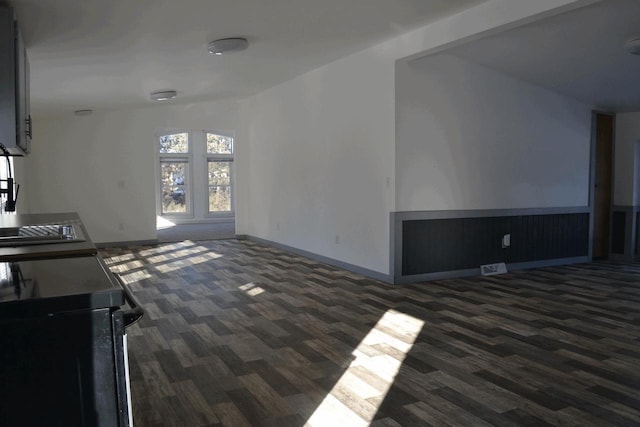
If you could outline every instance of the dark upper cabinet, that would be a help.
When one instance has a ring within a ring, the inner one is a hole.
[[[30,115],[29,94],[29,70],[27,56],[13,11],[10,7],[0,5],[0,142],[13,154],[27,154],[30,150],[32,127],[32,123]]]

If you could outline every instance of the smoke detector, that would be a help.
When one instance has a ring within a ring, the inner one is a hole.
[[[630,53],[636,55],[640,55],[640,37],[636,37],[629,40],[625,43],[625,49]]]
[[[236,37],[232,38],[227,38],[215,40],[208,43],[208,50],[211,54],[220,55],[224,53],[228,53],[233,52],[244,50],[248,47],[248,40],[244,38]]]

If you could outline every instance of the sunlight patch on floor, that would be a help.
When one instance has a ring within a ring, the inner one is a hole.
[[[365,427],[371,423],[380,405],[389,391],[407,355],[424,325],[424,321],[394,310],[388,310],[353,352],[354,359],[344,373],[304,426],[311,427],[334,426],[347,427]],[[362,375],[379,377],[382,385],[375,388],[365,382]]]
[[[122,273],[118,274],[121,280],[125,284],[130,284],[141,281],[146,279],[150,279],[154,276],[152,276],[144,270],[136,271],[129,273]]]
[[[166,244],[142,250],[137,254],[143,258],[138,260],[134,254],[128,254],[109,257],[105,259],[106,263],[113,272],[119,274],[122,278],[131,277],[127,283],[152,277],[144,271],[131,271],[134,270],[141,270],[150,265],[158,271],[162,273],[166,273],[178,270],[185,267],[203,263],[223,257],[223,255],[213,251],[211,249],[188,240],[172,244]]]
[[[146,258],[147,257],[160,254],[165,254],[170,255],[174,251],[189,248],[196,246],[195,242],[188,240],[174,243],[165,243],[142,250],[138,252],[138,255]]]
[[[176,224],[173,222],[167,219],[160,216],[157,216],[156,223],[156,229],[158,230],[170,228],[175,226]]]
[[[136,259],[135,255],[132,253],[126,253],[128,254],[116,255],[104,258],[105,261],[110,267],[119,264],[124,264],[128,262]]]
[[[173,271],[178,270],[187,266],[191,266],[199,264],[222,257],[222,255],[212,252],[208,249],[202,246],[195,246],[192,248],[187,250],[174,252],[169,256],[160,255],[155,257],[148,258],[148,261],[153,264],[159,272],[166,273]]]
[[[239,285],[239,289],[244,292],[248,295],[254,297],[252,296],[256,296],[265,292],[265,290],[259,286],[251,282],[244,285],[240,286]]]
[[[173,244],[168,244],[143,250],[139,252],[140,256],[144,257],[144,261],[150,264],[160,272],[165,273],[177,270],[187,266],[192,266],[223,257],[223,255],[217,253],[206,247],[187,240]]]

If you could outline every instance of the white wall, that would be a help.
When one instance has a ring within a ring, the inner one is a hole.
[[[155,131],[162,128],[184,128],[232,130],[236,127],[236,102],[223,103],[204,103],[192,105],[170,105],[151,108],[110,112],[98,112],[86,117],[77,117],[72,114],[37,120],[34,125],[33,151],[25,161],[24,169],[27,188],[22,197],[28,197],[28,212],[79,212],[94,242],[115,242],[156,239],[155,179],[156,149]]]
[[[85,118],[67,117],[42,121],[35,126],[36,136],[34,153],[27,161],[30,211],[79,211],[97,242],[155,239],[154,171],[155,161],[153,134],[158,127],[236,129],[236,229],[238,234],[248,234],[282,243],[385,274],[389,272],[389,212],[394,210],[394,168],[395,108],[394,67],[397,59],[439,49],[551,14],[590,3],[596,0],[490,0],[469,10],[386,41],[376,46],[313,71],[242,102],[241,117],[236,118],[235,104],[215,103],[104,113]]]
[[[246,129],[238,131],[248,142],[248,159],[240,173],[247,179],[246,233],[383,273],[388,273],[388,215],[393,207],[393,139],[394,103],[393,62],[380,60],[370,49],[318,69],[249,99],[245,103],[242,116]]]
[[[640,112],[616,114],[615,144],[614,189],[614,204],[622,206],[640,205],[640,165],[635,165],[635,160],[637,156],[636,149],[637,141],[640,141]]]
[[[409,62],[399,61],[396,68],[396,211],[587,206],[588,199],[591,111],[589,106],[450,55],[440,54]]]
[[[395,211],[395,102],[394,69],[396,60],[440,49],[551,14],[590,3],[595,0],[548,0],[533,2],[526,0],[491,0],[469,10],[386,41],[361,52],[320,68],[249,99],[243,103],[242,124],[237,136],[247,142],[243,166],[238,173],[245,182],[238,182],[238,203],[247,208],[238,210],[237,231],[284,244],[385,274],[389,272],[389,212]],[[583,204],[579,194],[574,201]]]
[[[27,174],[24,166],[26,159],[25,157],[13,157],[14,167],[14,173],[15,183],[19,185],[19,189],[16,207],[16,212],[19,213],[25,212],[29,212],[29,206],[28,199],[27,195],[29,191],[29,187],[26,178]]]

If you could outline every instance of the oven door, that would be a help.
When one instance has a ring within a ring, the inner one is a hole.
[[[140,304],[128,289],[124,285],[118,276],[116,276],[119,284],[122,288],[125,300],[125,304],[122,308],[124,320],[124,324],[125,328],[130,326],[142,318],[144,314],[144,312]]]
[[[131,397],[128,355],[127,336],[125,332],[125,325],[124,314],[122,310],[118,310],[113,313],[112,319],[113,325],[114,359],[115,361],[116,385],[116,389],[118,404],[118,413],[120,421],[119,425],[123,427],[128,427],[133,426],[132,404]]]
[[[128,346],[126,328],[141,319],[144,313],[140,305],[135,298],[123,284],[118,276],[115,276],[123,290],[125,298],[125,304],[122,309],[114,312],[113,317],[113,326],[115,349],[114,347],[116,366],[117,390],[118,396],[120,417],[122,426],[133,426],[133,419],[128,354]]]
[[[5,263],[0,272],[0,406],[0,426],[34,426],[55,425],[79,427],[119,427],[132,426],[131,401],[129,384],[126,327],[142,317],[142,310],[131,294],[106,268],[99,257],[69,257]]]
[[[0,320],[0,379],[0,398],[0,426],[42,426],[46,425],[122,427],[131,425],[126,394],[126,361],[123,314],[120,309],[105,308],[93,310],[59,313],[28,318]]]

